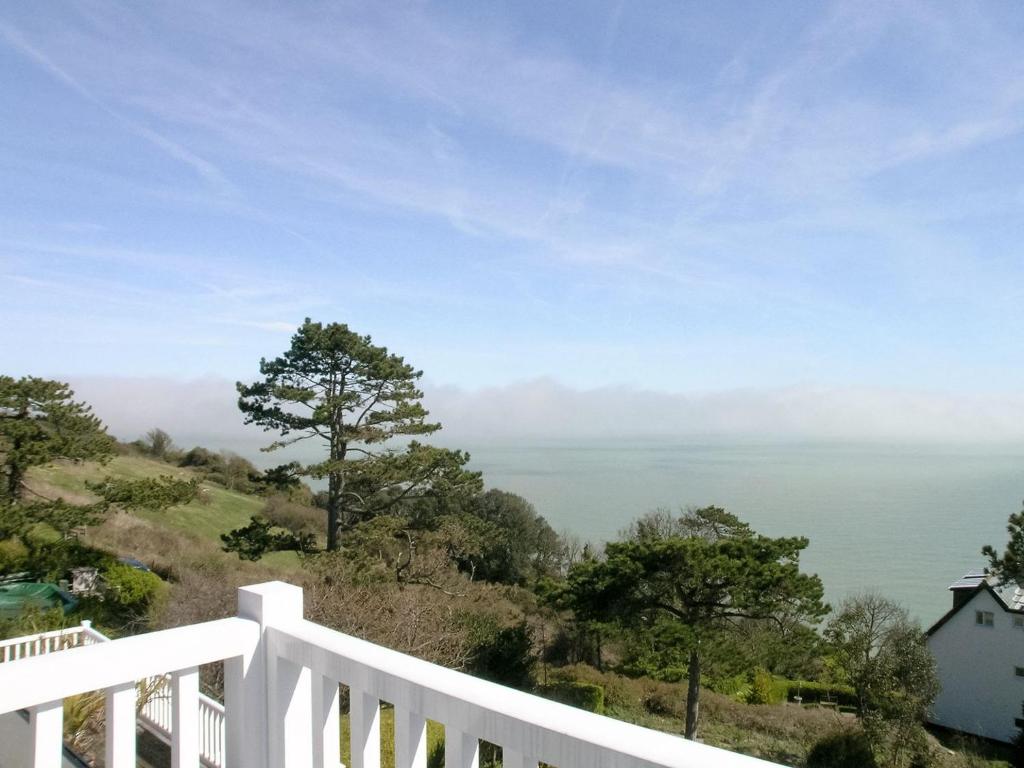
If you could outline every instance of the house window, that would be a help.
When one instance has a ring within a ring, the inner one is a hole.
[[[1015,672],[1015,676],[1020,677],[1024,677],[1024,667],[1019,666],[1015,666],[1014,669]]]
[[[976,611],[976,625],[989,626],[989,627],[994,626],[994,616],[993,612],[987,611]]]
[[[1013,626],[1016,628],[1024,628],[1024,616],[1019,615],[1015,615],[1013,618]]]

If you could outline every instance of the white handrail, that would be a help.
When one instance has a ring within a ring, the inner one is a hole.
[[[376,698],[393,704],[397,710],[410,711],[476,737],[528,755],[524,762],[538,760],[564,768],[588,768],[595,765],[634,768],[661,766],[668,768],[777,768],[775,764],[609,718],[509,688],[427,662],[302,620],[267,630],[271,653]]]
[[[103,689],[131,680],[140,680],[164,674],[168,670],[183,669],[239,656],[251,651],[259,642],[259,628],[253,622],[238,618],[228,618],[69,649],[60,653],[23,659],[0,668],[0,713],[12,711],[86,692]]]

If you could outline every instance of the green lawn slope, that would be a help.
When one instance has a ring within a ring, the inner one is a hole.
[[[137,479],[170,475],[178,479],[196,479],[200,481],[200,498],[186,505],[176,506],[161,512],[137,511],[132,514],[151,523],[157,528],[197,537],[219,548],[221,534],[247,524],[252,516],[260,513],[266,501],[260,497],[226,489],[216,484],[202,481],[201,475],[192,469],[178,467],[158,460],[136,455],[119,455],[104,464],[93,462],[60,462],[32,469],[27,480],[31,491],[48,498],[61,497],[72,503],[87,503],[97,499],[87,488],[87,482],[97,482],[108,476],[126,479]],[[290,568],[298,567],[298,556],[292,552],[277,552],[264,557],[267,566]],[[132,552],[118,552],[124,556]]]

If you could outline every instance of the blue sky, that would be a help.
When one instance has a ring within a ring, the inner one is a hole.
[[[575,390],[623,386],[674,393],[806,388],[948,392],[969,397],[1024,389],[1024,4],[1007,2],[661,3],[6,3],[0,15],[0,370],[74,377],[238,378],[253,375],[259,356],[278,354],[302,317],[342,321],[406,356],[435,383],[472,391],[546,378]]]

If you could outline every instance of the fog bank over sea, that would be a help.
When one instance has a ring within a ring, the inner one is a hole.
[[[594,541],[610,539],[633,518],[655,508],[720,504],[768,535],[802,535],[811,539],[802,566],[822,576],[830,601],[870,588],[897,599],[927,625],[939,617],[952,601],[945,587],[963,572],[981,565],[980,548],[987,543],[1003,546],[1007,516],[1020,508],[1024,493],[1024,398],[1015,394],[975,396],[936,393],[800,388],[703,394],[655,393],[627,387],[580,391],[543,380],[477,391],[426,385],[428,408],[446,426],[431,441],[471,451],[473,468],[483,471],[486,483],[527,497],[555,527]],[[224,379],[78,378],[71,382],[119,438],[131,440],[155,425],[167,429],[179,444],[235,450],[264,467],[315,453],[262,454],[258,448],[271,440],[261,430],[243,427],[232,382]]]
[[[431,418],[443,423],[445,439],[459,441],[558,439],[687,438],[708,435],[729,439],[844,441],[968,443],[1024,443],[1024,394],[1018,391],[974,393],[804,385],[712,391],[667,392],[626,385],[579,389],[544,378],[498,386],[471,389],[425,381],[422,386]],[[262,430],[243,427],[234,380],[221,377],[174,379],[163,377],[66,377],[58,373],[49,376],[70,382],[80,397],[90,402],[116,435],[135,437],[157,424],[171,432],[180,443],[261,445]],[[248,382],[256,375],[239,377]]]

